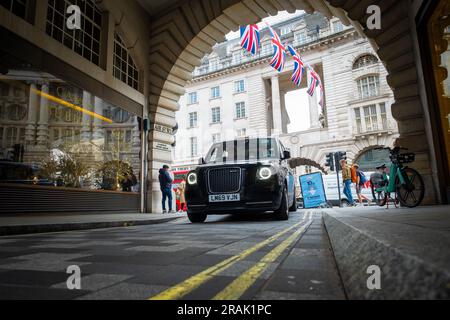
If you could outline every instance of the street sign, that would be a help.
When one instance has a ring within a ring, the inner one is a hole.
[[[323,204],[327,202],[324,186],[322,174],[319,172],[315,173],[300,176],[300,184],[302,192],[304,204],[304,209],[316,208]]]

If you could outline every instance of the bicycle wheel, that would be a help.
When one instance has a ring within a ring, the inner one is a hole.
[[[407,168],[403,170],[403,175],[405,180],[405,184],[401,184],[398,177],[396,178],[397,192],[400,203],[404,206],[409,208],[413,208],[419,206],[423,200],[425,193],[425,188],[424,184],[423,179],[419,173],[415,170],[411,168]]]
[[[387,195],[385,191],[380,191],[376,193],[378,194],[377,195],[376,202],[378,206],[382,207],[386,205],[388,196]]]

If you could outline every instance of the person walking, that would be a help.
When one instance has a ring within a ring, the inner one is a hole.
[[[159,170],[159,177],[160,187],[162,194],[162,202],[163,214],[167,213],[166,206],[166,200],[168,200],[169,213],[174,213],[172,206],[173,199],[172,194],[172,187],[173,179],[170,174],[169,170],[169,166],[165,165],[164,165],[162,169]]]
[[[350,205],[354,206],[355,202],[352,195],[351,188],[352,183],[351,172],[351,167],[346,163],[348,162],[344,159],[343,158],[340,162],[340,163],[342,170],[342,176],[344,187],[344,194],[347,198],[350,204]]]
[[[363,203],[363,200],[366,200],[368,204],[370,204],[370,200],[364,195],[362,193],[362,189],[364,189],[367,182],[367,179],[362,171],[359,170],[359,165],[354,163],[354,167],[356,172],[356,185],[355,183],[356,188],[356,192],[360,205],[364,204]]]
[[[180,205],[179,212],[180,213],[184,212],[186,209],[185,191],[186,187],[186,178],[187,177],[183,176],[182,180],[179,184],[177,191],[178,192]]]

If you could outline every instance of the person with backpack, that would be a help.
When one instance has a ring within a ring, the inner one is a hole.
[[[358,164],[354,164],[352,168],[352,172],[353,170],[355,174],[355,180],[356,192],[360,205],[364,204],[363,203],[363,200],[366,200],[369,205],[370,201],[367,197],[362,194],[362,189],[364,189],[368,181],[365,175],[362,171],[359,170],[359,166]],[[353,178],[353,171],[352,173],[352,180]]]
[[[351,206],[355,206],[355,202],[353,198],[351,190],[352,178],[352,172],[351,167],[346,163],[348,162],[344,159],[343,158],[340,162],[341,167],[342,171],[342,178],[344,186],[343,194],[344,192],[344,194],[347,198]]]

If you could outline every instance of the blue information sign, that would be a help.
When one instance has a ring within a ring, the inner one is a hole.
[[[300,184],[302,192],[304,204],[304,209],[316,208],[323,204],[327,202],[325,192],[322,174],[320,172],[316,173],[300,176]]]

